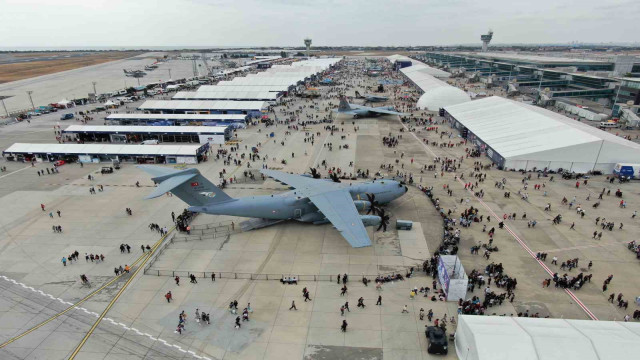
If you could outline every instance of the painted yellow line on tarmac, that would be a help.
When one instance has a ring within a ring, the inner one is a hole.
[[[98,318],[91,328],[87,333],[83,339],[78,345],[69,358],[69,360],[73,360],[80,351],[86,342],[93,333],[99,324],[103,319],[115,303],[124,292],[128,286],[137,275],[144,267],[146,263],[152,256],[162,242],[175,228],[174,225],[167,233],[167,234],[160,239],[149,252],[145,255],[146,257],[127,281],[108,305]]]
[[[68,308],[60,312],[39,324],[20,334],[8,340],[0,345],[0,349],[29,334],[65,314],[71,310],[76,308],[119,279],[125,274],[120,274],[111,280],[92,292],[82,299],[74,304],[69,306]],[[166,235],[165,235],[154,245],[151,252],[142,255],[130,266],[133,267],[139,262],[146,256],[153,253],[158,245],[162,243]]]

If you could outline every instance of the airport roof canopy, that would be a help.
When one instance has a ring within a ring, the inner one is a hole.
[[[458,54],[474,56],[478,58],[525,62],[531,63],[546,64],[594,64],[599,63],[606,64],[610,61],[600,61],[591,59],[549,56],[543,56],[534,54],[502,52],[462,52]]]
[[[637,163],[640,158],[640,145],[581,122],[569,118],[549,110],[496,96],[445,107],[448,114],[505,159],[510,160],[529,161],[533,163],[562,162],[575,165],[573,172],[584,172],[594,169],[610,171],[617,162],[628,162]],[[518,169],[531,168],[531,164],[524,166],[518,162],[513,162],[510,167]],[[548,166],[536,165],[540,169]],[[568,164],[565,168],[570,169]]]
[[[196,156],[198,151],[203,145],[132,145],[110,144],[45,144],[15,143],[5,150],[4,153],[17,154],[52,154],[75,155],[134,155],[142,156],[146,155],[153,156]]]
[[[119,133],[124,134],[199,134],[224,134],[231,126],[117,126],[109,125],[105,126],[83,125],[72,125],[61,131],[64,133],[100,133],[115,134]]]
[[[455,340],[456,351],[458,358],[472,360],[509,360],[513,359],[526,360],[626,360],[637,359],[640,349],[640,324],[628,322],[552,319],[516,317],[460,315]]]
[[[263,101],[211,101],[205,100],[201,101],[181,100],[147,100],[137,108],[140,110],[160,110],[183,111],[195,110],[208,111],[208,110],[215,111],[235,110],[242,111],[259,111],[266,107],[266,103]]]
[[[118,113],[109,115],[104,119],[109,120],[174,120],[197,121],[243,121],[247,119],[247,115],[241,114],[162,114],[132,113],[123,114]]]

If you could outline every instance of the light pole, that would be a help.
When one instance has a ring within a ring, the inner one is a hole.
[[[97,82],[95,81],[92,82],[94,93],[94,94],[97,98],[97,93],[96,86]]]
[[[541,87],[544,75],[544,70],[541,70],[540,81],[539,80],[538,95],[538,105],[540,105],[541,101]]]
[[[0,101],[1,101],[5,112],[7,117],[9,117],[10,116],[6,107],[5,102],[4,104],[4,99],[12,97],[12,95],[8,96],[0,96]]]
[[[612,109],[612,117],[613,115],[613,111],[617,102],[619,93],[620,91],[621,86],[622,88],[622,84],[621,82],[618,86],[618,87],[615,98],[613,102]]]
[[[31,105],[32,105],[32,108],[35,112],[35,107],[32,99],[32,95],[30,95],[34,92],[30,90],[26,91],[29,97]]]

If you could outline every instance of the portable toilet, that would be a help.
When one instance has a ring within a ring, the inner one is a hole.
[[[397,219],[396,222],[396,229],[401,230],[411,230],[412,228],[412,221],[408,220],[403,220]]]

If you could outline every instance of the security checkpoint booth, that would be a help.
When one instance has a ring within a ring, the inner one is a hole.
[[[445,294],[447,301],[453,301],[457,302],[459,299],[466,300],[466,295],[468,283],[468,278],[464,270],[464,268],[459,258],[454,255],[440,255],[438,262],[438,279]]]

